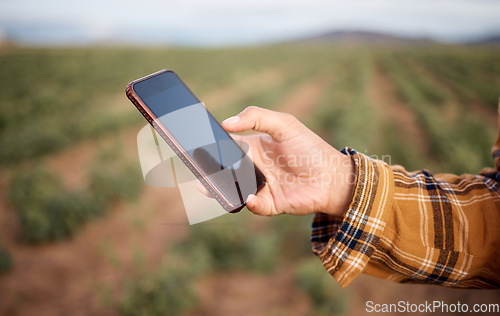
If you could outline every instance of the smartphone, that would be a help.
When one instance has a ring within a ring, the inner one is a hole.
[[[242,209],[249,194],[254,194],[265,185],[265,178],[262,172],[257,168],[248,155],[228,134],[199,100],[183,82],[176,73],[170,70],[162,70],[131,82],[126,89],[126,95],[140,112],[172,149],[181,160],[227,212],[236,213]]]

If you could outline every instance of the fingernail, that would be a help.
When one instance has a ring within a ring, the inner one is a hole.
[[[247,203],[254,199],[255,199],[256,196],[253,194],[249,194],[251,195],[248,195],[246,202]]]
[[[222,123],[226,124],[231,125],[238,123],[240,119],[239,116],[234,116],[229,118],[228,118],[223,121]]]

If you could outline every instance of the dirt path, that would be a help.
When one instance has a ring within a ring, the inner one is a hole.
[[[230,106],[235,104],[239,101],[259,91],[276,87],[284,81],[285,77],[283,71],[278,68],[271,68],[263,71],[248,75],[244,80],[235,81],[235,82],[228,86],[219,88],[210,92],[203,96],[199,96],[209,109],[214,109],[221,106]]]
[[[398,130],[401,134],[403,139],[419,148],[424,153],[428,153],[430,150],[424,133],[420,125],[416,116],[412,110],[397,97],[397,92],[395,87],[386,74],[379,66],[374,71],[372,82],[368,91],[369,100],[373,104],[380,110],[383,115],[396,124]]]
[[[308,115],[312,113],[324,91],[329,81],[327,75],[322,74],[309,80],[294,89],[293,93],[281,101],[276,108],[279,111],[289,113],[300,119],[304,119]]]
[[[290,269],[284,269],[270,275],[256,275],[246,272],[217,273],[204,278],[200,284],[201,288],[210,289],[210,291],[202,291],[200,295],[201,305],[191,314],[208,316],[229,315],[249,316],[256,315],[309,315],[311,309],[310,302],[306,296],[300,291],[297,288],[294,277],[294,271]]]

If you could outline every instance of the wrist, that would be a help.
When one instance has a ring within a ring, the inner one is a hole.
[[[354,163],[350,156],[336,152],[337,156],[330,172],[332,173],[327,206],[322,212],[330,215],[339,216],[343,216],[346,212],[352,200],[353,191],[356,177]]]

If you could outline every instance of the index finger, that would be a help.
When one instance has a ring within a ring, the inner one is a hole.
[[[300,123],[293,115],[252,106],[247,108],[236,116],[229,118],[222,122],[222,125],[225,130],[231,132],[239,132],[249,130],[253,130],[269,134],[275,141],[283,141],[292,137],[289,133],[294,131],[294,129],[298,127],[298,123]]]

